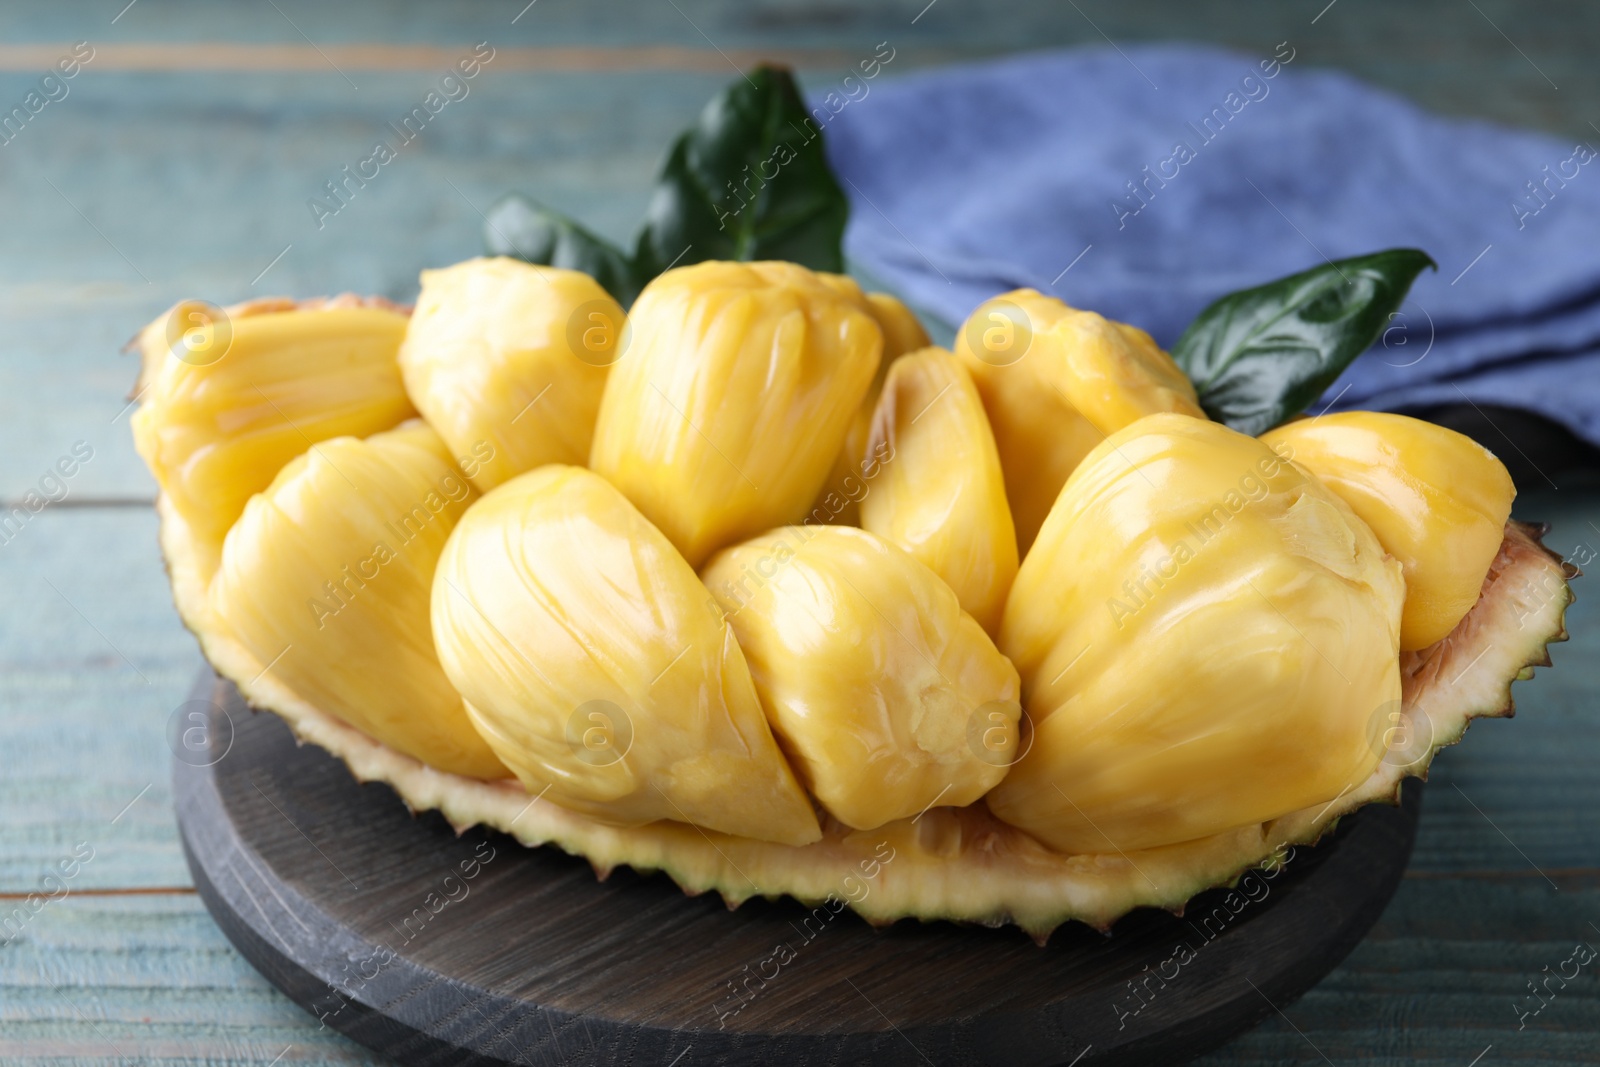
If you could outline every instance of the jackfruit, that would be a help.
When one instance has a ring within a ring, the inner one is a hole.
[[[1478,599],[1484,576],[1499,549],[1516,490],[1504,465],[1482,445],[1452,430],[1406,416],[1373,412],[1346,412],[1293,422],[1263,435],[1262,440],[1320,478],[1372,529],[1383,549],[1400,560],[1407,585],[1399,647],[1411,651],[1431,645],[1449,635]]]
[[[778,526],[799,521],[822,486],[877,369],[883,345],[882,330],[844,286],[790,263],[707,263],[667,271],[648,284],[631,311],[633,342],[611,371],[600,408],[590,460],[591,468],[617,486],[696,568],[716,549]]]
[[[977,307],[958,332],[955,353],[966,365],[982,398],[999,452],[1020,553],[1025,556],[1066,480],[1091,449],[1112,434],[1144,415],[1168,411],[1204,418],[1192,383],[1143,330],[1071,308],[1057,299],[1024,288],[1001,295]]]
[[[384,743],[440,769],[474,778],[511,777],[468,720],[460,697],[440,668],[428,620],[434,571],[449,532],[476,496],[434,431],[417,421],[363,440],[336,437],[286,464],[266,490],[250,499],[241,518],[228,533],[210,593],[213,608],[228,632],[300,696]]]
[[[444,439],[479,491],[487,491],[517,474],[548,463],[586,463],[608,368],[624,352],[628,335],[623,309],[587,274],[499,257],[469,260],[444,269],[423,272],[421,292],[398,358],[410,400]]]
[[[963,365],[943,349],[931,348],[898,359],[890,371],[873,417],[867,455],[882,458],[882,471],[860,503],[861,526],[903,549],[939,575],[955,591],[963,609],[990,633],[997,632],[1004,605],[1018,566],[1016,538],[1006,498],[1001,464],[980,397]]]
[[[1333,800],[1370,777],[1384,753],[1383,733],[1401,696],[1398,639],[1404,589],[1399,563],[1386,555],[1369,528],[1318,480],[1253,438],[1193,417],[1164,413],[1135,422],[1094,449],[1067,482],[1016,577],[998,643],[1020,672],[1032,746],[986,800],[994,814],[1062,852],[1142,850],[1193,840]]]
[[[719,553],[707,566],[703,579],[723,608],[745,654],[767,717],[810,791],[831,814],[850,827],[865,831],[938,805],[964,806],[978,799],[1003,777],[1016,749],[1019,712],[1017,673],[971,616],[963,612],[952,590],[925,566],[875,535],[850,527],[814,526],[781,529]]]
[[[772,738],[740,647],[697,576],[662,534],[608,482],[583,468],[549,465],[516,477],[487,494],[466,513],[444,549],[432,592],[432,626],[446,675],[465,698],[473,724],[530,793],[622,826],[669,818],[759,839],[804,845],[821,835],[813,810]]]
[[[172,508],[181,514],[204,550],[213,554],[251,496],[267,487],[285,464],[320,442],[344,435],[363,437],[393,427],[416,414],[404,391],[396,356],[407,322],[406,314],[385,302],[341,298],[331,301],[263,300],[219,310],[193,301],[182,303],[140,332],[142,405],[131,418],[135,444]]]
[[[928,476],[937,454],[956,486],[995,483],[948,442],[980,439],[978,418],[944,419],[953,358],[930,353],[885,365],[896,330],[850,280],[773,264],[715,264],[661,281],[651,340],[642,330],[608,377],[589,455],[605,451],[618,482],[561,463],[535,467],[476,499],[458,464],[464,457],[410,417],[394,356],[405,313],[374,301],[259,302],[236,317],[291,316],[270,367],[282,376],[301,338],[320,335],[335,311],[378,311],[394,320],[390,355],[364,362],[369,386],[322,396],[315,360],[278,384],[309,410],[377,410],[370,426],[253,448],[259,424],[186,409],[161,398],[169,362],[222,367],[235,356],[226,312],[190,302],[144,332],[140,432],[241,453],[232,520],[207,509],[225,496],[183,496],[182,461],[145,451],[161,482],[161,539],[179,612],[220,674],[368,780],[389,781],[410,806],[586,856],[602,873],[619,864],[666,872],[688,891],[819,900],[838,893],[874,923],[907,916],[1018,924],[1039,939],[1069,918],[1102,928],[1139,905],[1170,908],[1308,841],[1363,804],[1389,800],[1476,716],[1509,714],[1510,690],[1562,638],[1573,569],[1510,521],[1483,570],[1487,528],[1510,498],[1480,455],[1382,416],[1362,425],[1396,452],[1350,457],[1361,436],[1298,423],[1308,471],[1256,441],[1200,419],[1166,357],[1141,333],[1024,291],[1011,309],[991,303],[957,345],[990,424],[1010,505],[1029,500],[1042,527],[1014,578],[995,641],[961,605],[982,603],[952,555],[912,558],[945,538],[1001,539],[989,508],[940,510],[955,492]],[[856,461],[884,516],[860,517],[908,547],[804,513],[866,403],[875,372],[889,383],[881,438]],[[1441,641],[1403,652],[1407,610],[1424,594],[1457,601],[1481,577],[1477,599]],[[701,405],[671,432],[647,411],[650,395]],[[705,567],[704,579],[622,489],[649,503]],[[652,356],[624,383],[608,430],[613,389],[640,348]],[[1454,547],[1438,550],[1402,520],[1420,517]],[[737,451],[760,494],[716,465]],[[1463,490],[1414,452],[1472,474]],[[1375,509],[1363,520],[1352,487],[1374,486]],[[937,404],[919,419],[910,402],[932,389]]]
[[[809,522],[844,525],[860,525],[860,504],[879,468],[877,461],[867,453],[873,413],[890,367],[901,355],[928,347],[931,342],[924,328],[909,308],[888,294],[870,293],[865,296],[867,309],[883,331],[884,347],[876,374],[851,423],[843,446],[835,458],[833,469],[807,516]]]

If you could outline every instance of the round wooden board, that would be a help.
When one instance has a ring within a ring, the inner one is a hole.
[[[404,1064],[701,1065],[1061,1065],[1182,1063],[1283,1008],[1335,966],[1375,922],[1402,876],[1415,832],[1421,783],[1408,782],[1403,806],[1364,808],[1317,848],[1302,848],[1274,879],[1253,871],[1235,892],[1214,890],[1192,901],[1184,918],[1144,910],[1124,918],[1109,939],[1077,923],[1061,928],[1043,949],[1018,931],[907,921],[876,930],[850,913],[756,900],[731,912],[715,897],[688,898],[664,876],[621,870],[599,883],[587,862],[550,848],[526,849],[502,834],[475,830],[458,837],[436,812],[413,817],[387,785],[359,785],[335,757],[296,742],[278,717],[248,710],[231,684],[206,676],[187,707],[209,717],[204,757],[176,744],[175,797],[184,847],[199,892],[226,935],[269,980],[332,1027]]]

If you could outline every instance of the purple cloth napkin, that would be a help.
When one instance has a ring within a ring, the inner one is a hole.
[[[1472,121],[1438,117],[1343,74],[1313,68],[1287,43],[1260,55],[1168,45],[1045,52],[882,80],[865,96],[840,105],[826,124],[828,153],[853,203],[845,250],[854,265],[952,327],[985,298],[1025,285],[1144,328],[1169,346],[1198,311],[1222,294],[1345,256],[1396,246],[1421,247],[1439,262],[1439,272],[1424,274],[1385,334],[1328,392],[1336,407],[1403,409],[1464,402],[1513,406],[1539,412],[1600,445],[1600,169],[1593,145]]]

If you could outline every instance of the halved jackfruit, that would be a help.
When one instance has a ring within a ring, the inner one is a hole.
[[[873,892],[853,905],[875,923],[908,916],[1019,924],[1041,939],[1057,924],[1072,918],[1102,927],[1141,904],[1178,909],[1192,894],[1275,857],[1284,846],[1313,840],[1341,815],[1371,801],[1392,800],[1402,776],[1423,773],[1435,749],[1458,739],[1471,717],[1509,712],[1509,683],[1548,659],[1544,646],[1565,636],[1562,619],[1574,570],[1540,548],[1529,530],[1511,522],[1473,608],[1440,643],[1397,656],[1400,690],[1397,707],[1380,710],[1382,754],[1371,774],[1342,793],[1264,822],[1249,822],[1190,840],[1113,852],[1065,854],[993,816],[982,802],[958,808],[940,806],[860,832],[824,816],[817,841],[799,788],[768,787],[774,810],[728,834],[710,820],[741,818],[740,813],[691,812],[692,827],[670,814],[644,825],[619,826],[615,809],[603,819],[573,811],[524,781],[480,781],[429,766],[345,723],[292,688],[209,608],[216,546],[164,492],[158,504],[176,603],[214,665],[256,705],[279,711],[300,735],[341,755],[359,778],[389,781],[415,809],[439,808],[458,827],[482,822],[509,831],[529,845],[551,843],[588,857],[601,872],[620,864],[667,871],[690,892],[718,889],[732,904],[756,894],[820,901],[870,862],[878,872]],[[642,516],[613,522],[624,503],[615,490],[596,490],[575,509],[484,510],[486,528],[501,530],[471,557],[536,564],[484,585],[516,611],[529,611],[512,593],[529,588],[528,574],[568,583],[578,615],[595,606],[646,603],[649,629],[667,619],[663,633],[707,631],[708,645],[723,641],[703,670],[721,681],[682,696],[755,710],[743,718],[765,728],[748,674],[741,685],[733,657],[742,656],[716,606],[701,603],[702,624],[691,621],[692,601],[707,592]],[[1284,534],[1304,557],[1355,563],[1363,556],[1353,515],[1345,539],[1323,509],[1340,507],[1308,488],[1311,509]],[[654,647],[622,652],[614,673],[574,633],[529,629],[583,649],[582,661],[562,678],[597,677],[614,691],[663,658]],[[616,717],[585,715],[577,708],[559,738],[570,753],[605,757],[617,736]],[[556,552],[528,554],[504,532],[524,528],[524,516],[533,527],[569,526]],[[499,494],[517,499],[517,480],[561,477],[604,483],[591,474],[548,468],[521,476],[473,505],[457,535]],[[508,643],[494,639],[462,649],[516,669]],[[594,566],[577,558],[598,545],[609,583],[581,583],[574,575]],[[660,597],[626,596],[628,568],[642,568]],[[746,758],[780,777],[788,768],[768,737],[774,762]],[[538,763],[530,744],[519,752],[524,774]],[[818,281],[826,295],[804,299],[840,299],[838,286]],[[1358,565],[1352,582],[1382,585]],[[704,737],[694,737],[686,751],[704,756]],[[658,663],[669,675],[692,658]],[[492,691],[493,673],[473,671]],[[599,524],[582,518],[591,513],[613,517]],[[621,822],[657,814],[634,811]],[[529,709],[511,707],[510,722]],[[636,521],[644,530],[615,531]],[[606,643],[626,646],[607,630]]]

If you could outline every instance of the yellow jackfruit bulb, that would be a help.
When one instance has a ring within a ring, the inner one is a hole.
[[[459,524],[444,552],[432,594],[433,627],[445,671],[465,697],[478,730],[533,795],[611,823],[636,824],[668,819],[753,838],[803,845],[821,837],[814,810],[777,747],[762,711],[743,653],[706,589],[671,543],[613,486],[588,470],[553,464],[519,476],[482,497]]]
[[[962,363],[941,348],[928,348],[897,360],[891,367],[875,411],[866,453],[882,466],[860,504],[861,526],[911,554],[951,586],[961,605],[989,633],[997,632],[1005,601],[1018,567],[1017,545],[996,446],[978,393]]]
[[[191,299],[181,301],[143,327],[124,347],[123,352],[135,351],[140,357],[140,369],[133,396],[141,399],[169,358],[176,357],[188,362],[205,364],[214,353],[224,353],[231,344],[231,318],[246,308],[272,307],[278,310],[294,310],[297,302],[286,299],[269,298],[221,310],[205,301]]]
[[[1067,478],[1086,455],[1106,437],[1148,414],[1174,412],[1204,418],[1193,386],[1167,354],[1142,330],[1073,308],[1056,299],[1025,288],[998,296],[978,307],[958,331],[955,350],[972,375],[987,412],[998,447],[1021,552],[1026,554]]]
[[[847,526],[799,526],[780,529],[719,553],[706,568],[704,580],[725,610],[748,660],[767,715],[814,797],[843,824],[865,831],[935,806],[966,806],[1002,780],[1016,752],[1020,710],[1017,672],[973,619],[962,611],[952,590],[925,566],[875,535]]]
[[[1386,555],[1370,529],[1328,487],[1260,442],[1217,424],[1175,414],[1152,415],[1111,436],[1091,453],[1068,481],[1017,575],[1007,606],[999,645],[1020,669],[1032,745],[987,800],[995,815],[1065,852],[1115,852],[1191,840],[1329,802],[1367,779],[1379,763],[1400,698],[1398,637],[1404,589],[1399,563]]]
[[[927,347],[932,343],[922,324],[905,304],[890,294],[882,293],[866,293],[865,298],[869,312],[879,325],[884,337],[883,361],[885,365],[901,355]]]
[[[385,303],[340,298],[302,304],[281,300],[266,300],[222,309],[196,302],[182,303],[140,333],[144,403],[131,418],[135,444],[172,507],[189,524],[199,545],[216,548],[253,495],[266,488],[286,463],[319,442],[341,436],[364,437],[395,426],[416,414],[405,393],[396,357],[407,323],[407,315]]]
[[[928,347],[931,342],[924,328],[909,308],[891,295],[880,293],[865,294],[867,309],[883,331],[884,345],[877,371],[852,420],[843,445],[835,458],[832,470],[807,517],[812,522],[846,525],[860,525],[860,501],[868,490],[868,483],[877,466],[867,454],[873,413],[887,373],[892,363],[903,354]]]
[[[487,780],[511,776],[468,720],[462,699],[441,670],[428,620],[434,571],[448,535],[476,494],[454,465],[442,441],[420,421],[364,439],[340,438],[321,443],[284,467],[266,490],[252,498],[226,539],[209,598],[223,628],[298,696],[385,744],[441,770]]]
[[[423,271],[420,296],[400,353],[400,365],[411,400],[443,438],[479,490],[486,491],[520,473],[548,463],[586,463],[609,367],[626,347],[623,309],[587,274],[499,257],[472,259],[444,269]]]
[[[1516,490],[1504,465],[1482,445],[1452,430],[1406,416],[1371,412],[1347,412],[1291,423],[1263,435],[1262,440],[1320,478],[1370,526],[1385,550],[1400,561],[1405,578],[1406,597],[1400,632],[1400,649],[1409,651],[1429,647],[1449,634],[1478,600],[1485,577],[1501,546]]]
[[[648,284],[631,311],[633,342],[610,372],[595,431],[589,466],[615,484],[676,546],[692,566],[698,566],[716,549],[803,517],[825,480],[878,365],[883,343],[881,329],[840,280],[791,264],[706,262],[666,272]]]

